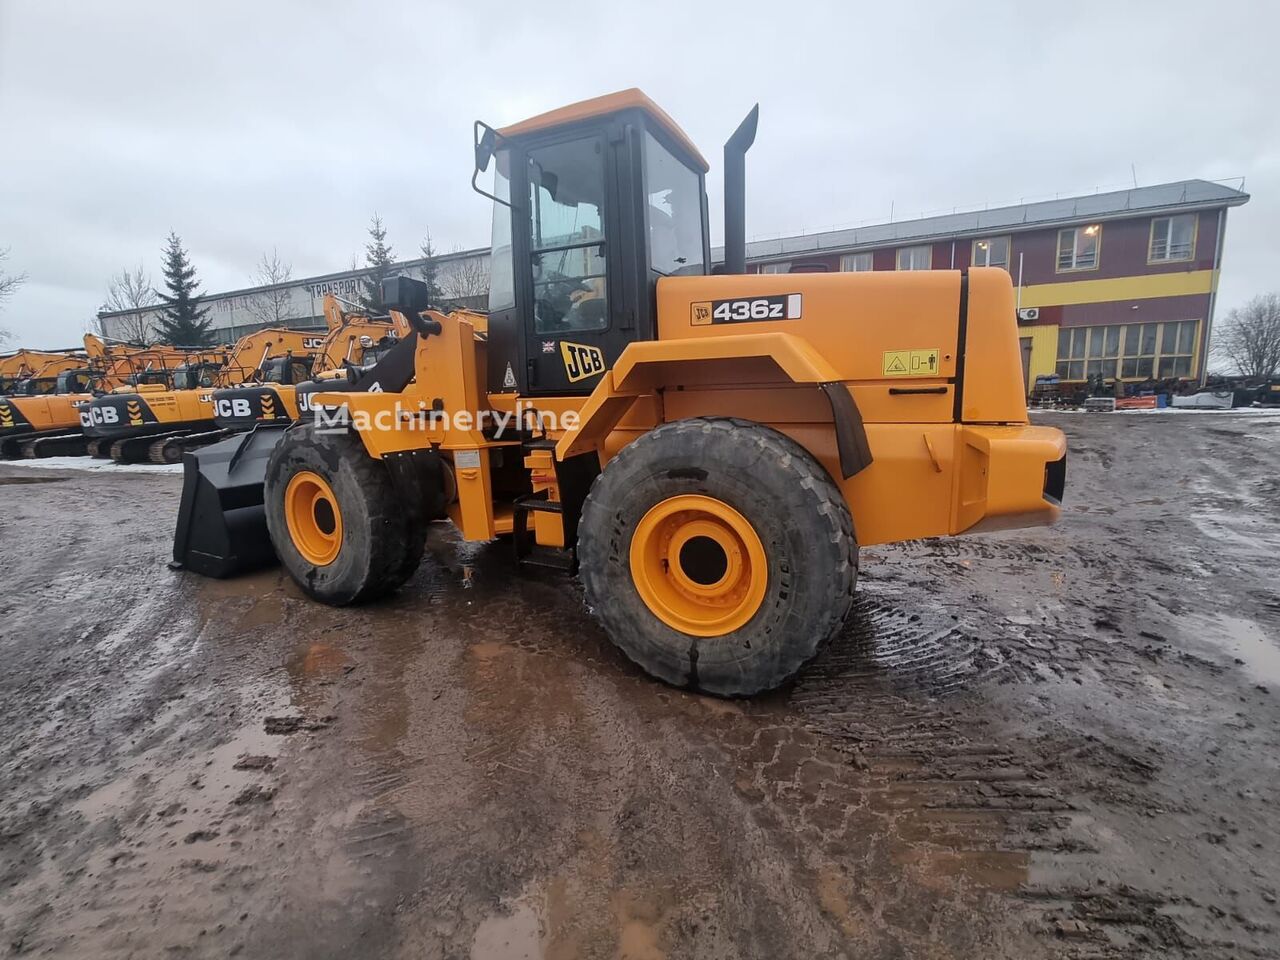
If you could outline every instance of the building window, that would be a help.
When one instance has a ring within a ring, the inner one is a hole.
[[[1197,321],[1189,321],[1167,322],[1162,324],[1159,369],[1159,378],[1186,377],[1192,376],[1192,364],[1195,348]]]
[[[1124,349],[1121,367],[1121,378],[1148,379],[1154,377],[1158,329],[1159,324],[1129,324],[1124,326]]]
[[[1174,216],[1156,218],[1152,219],[1148,263],[1186,261],[1194,258],[1197,218],[1197,214],[1185,214]]]
[[[1008,237],[982,239],[973,241],[971,262],[973,266],[984,266],[999,267],[1008,270],[1010,242]]]
[[[867,272],[873,270],[873,256],[870,251],[857,253],[846,254],[841,257],[840,269],[844,272]]]
[[[1091,328],[1090,332],[1085,369],[1086,377],[1100,376],[1109,379],[1115,379],[1120,351],[1121,328],[1117,325]]]
[[[1059,332],[1057,374],[1061,379],[1071,381],[1084,379],[1084,360],[1087,336],[1089,328],[1062,328]]]
[[[790,261],[767,263],[761,265],[760,270],[760,274],[786,274],[791,272],[791,265]]]
[[[932,247],[928,246],[905,247],[897,249],[897,270],[927,270],[931,268]]]
[[[1059,230],[1058,243],[1057,272],[1061,272],[1096,269],[1098,265],[1101,225],[1094,225]]]
[[[1193,376],[1198,320],[1158,322],[1059,329],[1057,373],[1061,379],[1077,381],[1096,376],[1108,379],[1145,380]]]

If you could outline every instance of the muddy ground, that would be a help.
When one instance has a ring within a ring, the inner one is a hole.
[[[431,560],[392,602],[341,612],[311,604],[277,571],[220,583],[166,570],[179,476],[0,469],[0,954],[58,957],[733,958],[1277,957],[1280,947],[1280,416],[1210,415],[1045,415],[1069,433],[1068,513],[1056,528],[864,550],[859,604],[845,634],[787,690],[749,702],[718,702],[660,686],[623,661],[588,618],[573,580],[515,574],[506,545],[460,546],[436,535]]]

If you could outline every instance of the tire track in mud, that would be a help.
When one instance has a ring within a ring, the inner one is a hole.
[[[1001,688],[1030,689],[1067,682],[1087,686],[1102,679],[1119,688],[1141,689],[1153,662],[1185,665],[1218,677],[1223,668],[1169,644],[1165,636],[1141,625],[1149,622],[1148,599],[1066,593],[1066,607],[1046,623],[1035,617],[1002,618],[963,583],[970,568],[1021,569],[1034,562],[1061,568],[1063,559],[1022,543],[993,539],[910,543],[884,551],[888,569],[875,569],[871,589],[862,591],[848,630],[799,677],[787,701],[807,727],[867,771],[869,803],[895,811],[897,833],[923,846],[925,857],[948,865],[962,875],[981,879],[1022,905],[1022,921],[1041,936],[1044,951],[1063,957],[1125,956],[1258,957],[1270,955],[1256,937],[1266,927],[1219,903],[1116,882],[1107,869],[1107,853],[1099,848],[1091,785],[1102,779],[1105,800],[1158,816],[1148,789],[1163,758],[1130,753],[1101,738],[1045,723],[1029,738],[1007,714],[992,716],[987,701]],[[887,597],[915,579],[922,565],[957,589],[934,594],[928,617],[899,610]],[[1121,552],[1072,550],[1072,561],[1096,574],[1122,564]],[[1055,875],[1094,878],[1091,882],[1053,880]],[[1223,926],[1244,935],[1239,941],[1223,935]]]

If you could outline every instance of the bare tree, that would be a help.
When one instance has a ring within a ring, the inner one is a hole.
[[[487,296],[489,287],[489,272],[482,256],[472,256],[441,263],[439,270],[439,286],[445,298],[451,300],[472,299]]]
[[[282,259],[274,247],[270,253],[263,253],[252,277],[254,285],[267,288],[250,297],[247,308],[252,315],[261,322],[273,326],[283,326],[297,317],[290,289],[285,286],[292,277],[292,265]]]
[[[134,270],[125,268],[109,279],[107,294],[101,309],[105,312],[128,311],[123,316],[114,319],[116,338],[140,346],[146,346],[156,339],[152,310],[159,302],[159,297],[153,286],[152,278],[140,263]],[[105,327],[100,331],[106,336]]]
[[[1222,322],[1213,337],[1213,351],[1234,365],[1238,373],[1249,378],[1263,378],[1275,375],[1280,366],[1280,292],[1255,296],[1242,307],[1231,310]]]
[[[9,248],[0,249],[0,306],[9,299],[25,281],[27,278],[25,273],[14,274],[8,273],[2,269],[3,261],[9,257]],[[11,335],[7,330],[0,328],[0,343],[8,340]]]

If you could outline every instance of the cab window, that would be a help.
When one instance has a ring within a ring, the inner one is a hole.
[[[513,272],[512,227],[512,209],[504,203],[495,203],[491,239],[489,303],[489,312],[493,313],[513,307],[515,303]],[[494,196],[506,202],[510,202],[510,153],[506,150],[495,153],[495,167]]]
[[[529,220],[535,333],[542,334],[605,329],[608,325],[606,290],[606,245],[604,217],[605,154],[600,139],[585,138],[533,150],[528,154]]]
[[[699,176],[674,156],[650,133],[646,130],[644,154],[650,260],[651,269],[663,276],[704,274],[703,251],[703,210]]]

